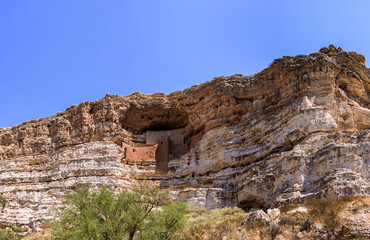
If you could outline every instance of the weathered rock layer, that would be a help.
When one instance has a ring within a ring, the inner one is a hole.
[[[252,76],[235,75],[228,77],[218,77],[208,82],[166,95],[158,93],[150,95],[135,93],[125,97],[110,95],[94,102],[84,102],[60,112],[54,116],[30,121],[8,128],[0,128],[0,192],[10,203],[0,216],[0,220],[33,227],[37,227],[42,220],[50,218],[48,212],[51,207],[59,205],[66,190],[80,183],[90,183],[94,185],[108,184],[118,189],[128,187],[135,179],[144,178],[159,181],[163,188],[170,188],[175,197],[209,208],[236,205],[247,208],[258,206],[268,207],[320,196],[328,197],[333,196],[370,195],[370,97],[370,72],[362,55],[331,46],[313,54],[282,58],[274,61],[270,67]],[[156,161],[167,165],[156,170]],[[164,148],[159,144],[167,144]]]

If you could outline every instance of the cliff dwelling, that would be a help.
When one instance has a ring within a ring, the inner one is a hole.
[[[155,164],[156,167],[155,172],[168,172],[168,165],[169,161],[180,158],[180,157],[188,152],[192,148],[196,145],[195,140],[199,141],[199,136],[191,140],[187,145],[184,140],[184,128],[179,128],[179,129],[155,131],[148,130],[141,135],[134,135],[134,141],[132,145],[123,144],[122,146],[124,149],[124,159],[128,164],[147,165]]]
[[[333,47],[308,56],[286,57],[274,61],[269,68],[251,77],[240,76],[218,77],[211,81],[171,94],[154,94],[148,95],[137,93],[125,97],[110,95],[93,102],[84,102],[77,106],[73,106],[50,117],[28,121],[12,127],[0,128],[0,195],[10,200],[0,216],[0,225],[7,222],[30,229],[37,229],[52,218],[48,215],[49,209],[61,206],[64,194],[82,182],[97,187],[108,185],[117,190],[130,188],[136,180],[145,179],[156,182],[162,190],[170,190],[173,198],[207,209],[237,206],[244,209],[277,207],[313,199],[332,199],[336,197],[369,196],[370,122],[370,99],[361,100],[368,96],[370,81],[370,72],[361,55],[337,50]]]
[[[170,104],[170,102],[163,98],[166,95],[158,94],[153,94],[157,101],[148,102],[145,107],[140,107],[136,104],[130,105],[130,108],[126,111],[121,123],[123,128],[132,133],[130,143],[121,143],[124,150],[124,162],[131,165],[144,166],[151,166],[155,165],[155,172],[160,173],[165,173],[169,171],[176,171],[176,167],[169,167],[169,162],[180,158],[192,149],[196,147],[202,136],[202,131],[189,126],[189,116],[188,112],[181,108],[176,107]],[[132,96],[136,99],[140,99],[143,95],[135,93]]]

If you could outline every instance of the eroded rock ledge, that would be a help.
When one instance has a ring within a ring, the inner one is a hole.
[[[270,67],[252,76],[235,75],[227,77],[217,77],[208,82],[166,95],[161,93],[146,95],[137,92],[125,97],[107,94],[104,98],[93,102],[85,102],[62,111],[51,117],[28,121],[13,127],[0,128],[0,193],[9,200],[9,205],[0,216],[0,220],[37,228],[42,220],[50,219],[48,212],[51,207],[60,205],[64,193],[81,182],[96,185],[108,184],[119,189],[128,187],[135,179],[144,178],[158,181],[163,188],[170,188],[174,196],[208,208],[237,205],[246,208],[262,206],[269,207],[315,197],[370,195],[370,97],[370,71],[365,65],[365,58],[357,53],[344,51],[331,45],[314,54],[280,58],[274,61]]]

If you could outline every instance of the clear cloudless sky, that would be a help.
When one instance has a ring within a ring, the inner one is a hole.
[[[164,92],[168,93],[179,90],[210,80],[216,76],[226,76],[236,74],[251,75],[264,69],[276,58],[288,55],[309,54],[331,44],[342,47],[345,51],[356,51],[370,58],[370,1],[366,0],[280,0],[146,0],[65,0],[61,1],[39,0],[0,0],[0,127],[12,126],[31,119],[50,116],[72,105],[101,98],[107,93],[125,96],[136,91],[144,93]]]

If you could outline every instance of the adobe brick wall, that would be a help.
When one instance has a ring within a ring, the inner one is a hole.
[[[156,161],[156,155],[157,145],[153,145],[153,146],[142,147],[126,146],[125,149],[125,157],[128,164],[132,164],[137,163],[141,164],[144,163],[155,163]]]
[[[142,165],[147,164],[156,164],[156,172],[168,172],[168,163],[169,161],[180,157],[188,152],[188,146],[184,142],[184,128],[179,129],[162,131],[148,131],[145,133],[146,141],[146,146],[139,146],[121,145],[125,150],[125,158],[128,164],[138,164]]]
[[[157,148],[155,156],[156,162],[156,172],[167,172],[168,170],[169,153],[170,147],[170,139],[166,137],[158,139],[158,141]]]

